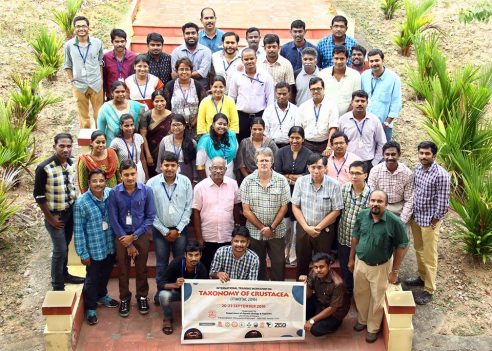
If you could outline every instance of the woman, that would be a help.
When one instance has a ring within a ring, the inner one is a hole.
[[[177,60],[175,67],[178,77],[178,78],[167,83],[165,89],[168,100],[167,108],[176,114],[181,114],[184,116],[187,123],[196,135],[196,128],[198,108],[200,101],[205,97],[206,91],[198,82],[191,78],[191,74],[193,70],[193,65],[190,59],[185,57]]]
[[[137,181],[143,183],[148,179],[147,167],[144,156],[142,152],[142,146],[144,142],[143,138],[140,134],[136,133],[132,116],[128,114],[123,114],[120,119],[120,132],[111,143],[110,147],[116,151],[120,162],[127,159],[131,159],[137,164]]]
[[[213,117],[218,113],[222,113],[227,116],[230,122],[230,126],[229,129],[237,134],[239,133],[239,121],[237,109],[234,100],[230,97],[224,95],[226,86],[226,81],[223,76],[217,75],[214,78],[211,88],[212,95],[202,100],[199,107],[197,121],[197,134],[200,135],[207,133],[212,123]]]
[[[269,147],[273,152],[275,158],[278,148],[274,141],[264,135],[265,123],[261,117],[255,117],[251,123],[251,137],[242,140],[239,147],[237,158],[237,166],[238,166],[242,176],[245,177],[253,172],[257,169],[256,160],[256,151],[265,147]]]
[[[166,106],[166,101],[163,90],[157,90],[152,93],[152,99],[154,108],[144,113],[139,123],[139,131],[144,139],[144,149],[150,178],[156,174],[153,166],[155,166],[154,160],[157,160],[159,144],[164,137],[169,134],[170,129],[172,112],[165,108]]]
[[[233,161],[237,151],[238,145],[235,133],[228,130],[228,119],[223,113],[217,113],[214,117],[208,134],[203,135],[200,139],[197,146],[197,158],[196,162],[198,174],[199,174],[201,180],[209,176],[210,172],[209,168],[211,164],[211,160],[215,157],[221,157],[225,159],[227,164],[226,176],[235,179]]]
[[[172,114],[170,118],[171,120],[171,129],[172,133],[163,138],[159,145],[158,152],[158,156],[155,163],[156,163],[155,170],[157,173],[161,173],[160,166],[164,151],[174,152],[178,157],[179,168],[178,172],[188,177],[192,182],[196,182],[195,166],[196,158],[196,141],[193,139],[192,134],[187,125],[184,116],[179,114]]]
[[[120,117],[124,114],[128,114],[132,115],[135,125],[137,125],[144,111],[143,105],[135,101],[129,100],[126,97],[127,85],[121,81],[115,81],[111,87],[111,92],[114,99],[103,104],[99,111],[97,121],[97,128],[105,134],[107,146],[109,146],[116,135],[120,132],[119,125]]]
[[[163,89],[164,86],[161,80],[156,76],[149,73],[149,68],[150,62],[146,54],[140,54],[135,57],[134,66],[135,73],[125,79],[125,83],[127,84],[128,88],[127,92],[130,99],[145,104],[150,109],[154,108],[152,94],[156,90]]]
[[[307,167],[307,161],[312,152],[303,145],[304,139],[304,129],[299,126],[292,126],[288,132],[289,140],[289,145],[280,148],[276,156],[274,166],[275,171],[285,176],[290,186],[292,194],[295,183],[297,179],[308,172]],[[295,247],[295,219],[292,213],[291,205],[289,202],[289,209],[284,220],[287,227],[287,233],[285,237],[286,249],[285,247],[286,263],[290,264],[294,264],[296,260]]]
[[[90,154],[80,156],[77,167],[78,183],[79,189],[81,194],[86,192],[89,187],[89,172],[95,169],[100,169],[104,172],[106,180],[106,186],[112,188],[117,185],[120,177],[119,170],[119,163],[118,158],[114,150],[110,148],[106,148],[106,138],[103,132],[97,130],[91,133]]]

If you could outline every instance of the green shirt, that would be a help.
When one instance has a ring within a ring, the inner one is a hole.
[[[359,240],[356,250],[357,257],[368,264],[373,264],[382,263],[388,260],[392,256],[393,252],[396,248],[406,248],[408,245],[408,238],[406,228],[402,221],[395,215],[389,211],[384,212],[379,222],[374,222],[369,208],[360,212],[355,223],[352,235]]]

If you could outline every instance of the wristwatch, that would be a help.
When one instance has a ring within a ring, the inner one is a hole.
[[[390,123],[389,124],[386,120],[383,124],[383,125],[387,127],[391,124]]]
[[[133,241],[136,241],[138,238],[139,237],[135,234],[133,234],[132,237],[133,237]]]
[[[315,320],[314,319],[310,319],[309,322],[312,326],[313,325],[315,324]]]

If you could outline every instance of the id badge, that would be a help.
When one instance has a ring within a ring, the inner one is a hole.
[[[169,206],[169,215],[173,215],[176,214],[176,210],[174,206]]]
[[[129,214],[127,214],[126,219],[126,225],[132,225],[132,216]]]
[[[185,107],[184,110],[184,114],[188,116],[191,114],[190,109],[187,107]]]
[[[82,67],[81,71],[81,75],[84,76],[88,75],[87,74],[86,68],[84,67]]]
[[[120,76],[118,79],[118,81],[123,82],[124,82],[124,78]]]
[[[104,231],[109,229],[109,226],[107,222],[105,221],[103,221],[102,224],[102,230]]]

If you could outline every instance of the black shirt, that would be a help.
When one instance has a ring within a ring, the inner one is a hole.
[[[181,256],[174,259],[169,265],[164,275],[163,281],[163,285],[176,283],[178,278],[193,279],[209,279],[208,272],[205,266],[200,262],[197,265],[194,272],[187,272],[186,267],[185,256]]]
[[[171,55],[161,52],[159,56],[159,61],[157,61],[149,54],[147,55],[149,59],[149,73],[154,75],[158,77],[162,82],[165,85],[172,80],[171,73],[172,70],[171,65]]]

